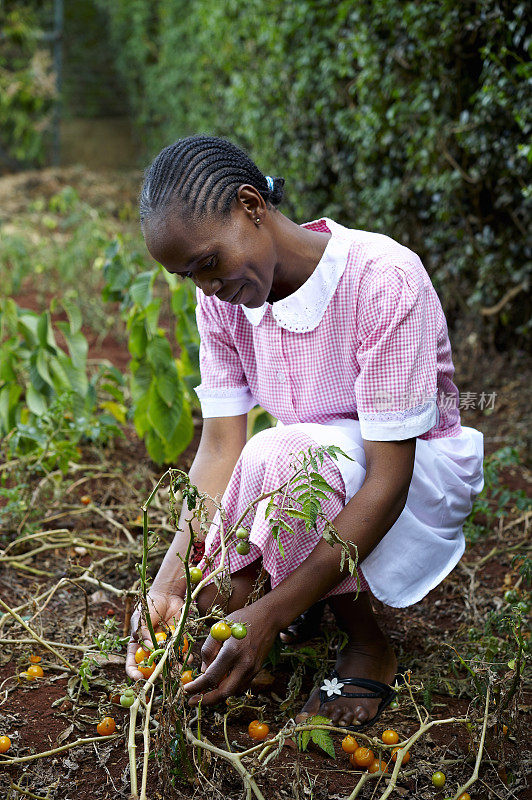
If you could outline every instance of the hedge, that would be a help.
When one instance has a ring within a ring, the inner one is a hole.
[[[147,160],[166,144],[189,133],[206,132],[227,136],[248,150],[265,172],[286,177],[286,213],[301,221],[326,214],[349,226],[386,233],[419,252],[438,289],[451,325],[460,317],[470,316],[483,334],[487,325],[499,347],[520,344],[532,326],[527,291],[530,278],[530,252],[525,236],[530,197],[530,65],[525,3],[498,0],[423,0],[399,3],[394,0],[331,3],[326,0],[266,0],[262,4],[209,0],[116,0],[111,4],[98,0],[109,15],[109,27],[118,66],[127,82],[130,104],[145,141]],[[499,313],[481,315],[481,309],[495,306],[504,300]]]

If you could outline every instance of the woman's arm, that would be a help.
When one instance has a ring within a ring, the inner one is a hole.
[[[189,472],[190,481],[198,487],[199,491],[212,497],[221,496],[225,490],[237,461],[246,442],[247,424],[247,414],[231,417],[209,418],[204,420],[201,440],[194,460]],[[183,557],[186,552],[190,538],[188,525],[185,520],[192,515],[183,503],[179,524],[179,528],[152,584],[152,591],[177,593],[184,592],[186,586],[182,561],[179,556]],[[198,520],[194,518],[192,528],[198,533]],[[211,515],[215,512],[214,505],[209,503]]]
[[[232,622],[248,622],[248,635],[241,641],[227,640],[221,650],[219,644],[209,636],[202,650],[202,658],[207,667],[205,673],[186,686],[184,691],[193,695],[189,704],[196,705],[200,692],[204,692],[202,703],[208,705],[244,690],[260,667],[278,633],[348,575],[347,564],[340,570],[341,548],[338,544],[332,547],[322,538],[307,558],[274,589],[249,606],[231,614]],[[413,470],[416,440],[412,439],[394,442],[364,442],[366,457],[366,478],[361,488],[336,517],[334,523],[342,541],[356,544],[360,563],[369,554],[397,520],[405,505]]]

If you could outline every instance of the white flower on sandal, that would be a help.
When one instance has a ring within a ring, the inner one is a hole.
[[[328,697],[335,695],[341,696],[344,684],[338,681],[339,680],[335,677],[331,680],[325,679],[323,684],[319,689],[326,692]]]

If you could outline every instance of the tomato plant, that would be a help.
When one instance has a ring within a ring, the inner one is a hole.
[[[241,623],[234,623],[231,627],[231,632],[232,636],[238,640],[245,638],[247,634],[247,629],[245,624]]]
[[[373,752],[369,748],[363,747],[358,747],[355,751],[350,757],[350,762],[353,766],[365,768],[369,767],[375,759]]]
[[[255,741],[262,741],[268,737],[269,731],[269,726],[265,723],[258,720],[253,720],[248,726],[248,732],[250,737]]]
[[[116,725],[115,721],[112,717],[106,716],[96,726],[98,734],[102,736],[106,736],[110,735],[114,733],[116,729]]]
[[[396,744],[399,740],[399,734],[395,731],[390,729],[384,731],[382,735],[382,741],[386,744],[391,745]]]
[[[11,746],[11,742],[10,738],[6,735],[2,735],[4,736],[0,736],[0,753],[4,753],[8,751],[9,750]]]
[[[223,642],[230,638],[231,634],[231,627],[224,621],[220,621],[213,624],[210,630],[210,634],[216,641]]]
[[[359,746],[356,740],[351,735],[347,735],[342,741],[341,745],[343,750],[347,753],[352,754],[357,750]]]
[[[193,671],[189,669],[190,670],[186,670],[181,673],[181,684],[184,685],[194,680],[193,673]]]

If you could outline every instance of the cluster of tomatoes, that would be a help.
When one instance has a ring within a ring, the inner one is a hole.
[[[240,555],[247,555],[250,551],[250,546],[248,541],[249,537],[249,531],[244,527],[239,527],[236,531],[236,537],[239,541],[235,545],[236,552]]]
[[[145,678],[149,678],[155,670],[156,666],[155,660],[149,665],[149,661],[152,652],[146,647],[140,644],[135,654],[135,660],[138,669]],[[167,634],[163,631],[157,631],[155,635],[157,645],[163,646],[167,638]],[[185,634],[183,639],[183,643],[178,652],[180,657],[184,656],[188,652],[189,646],[189,642]],[[175,631],[175,625],[169,625],[170,632],[173,634]]]
[[[41,678],[45,675],[43,669],[40,665],[41,657],[37,655],[31,655],[29,661],[30,659],[30,666],[28,666],[26,670],[20,673],[20,677],[24,678],[27,680],[32,681],[37,678]]]
[[[370,748],[358,745],[356,740],[352,735],[347,735],[342,741],[342,749],[349,754],[349,761],[353,767],[361,769],[367,769],[369,773],[381,772],[386,773],[388,770],[388,763],[378,759]],[[399,734],[393,730],[385,730],[382,735],[382,740],[385,744],[392,745],[396,744],[399,740]],[[392,749],[391,757],[391,761],[395,762],[397,757],[397,752],[402,748],[396,747]],[[403,757],[402,764],[405,765],[410,759],[410,753],[406,752]]]

